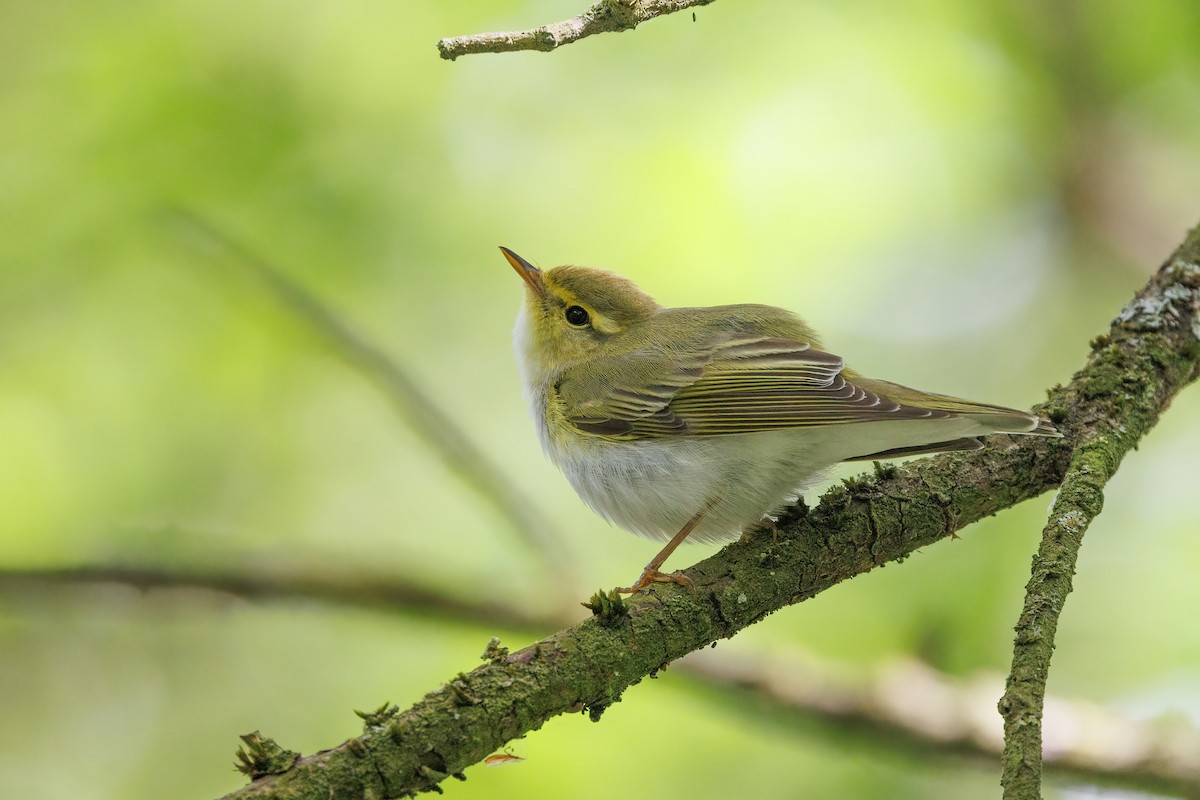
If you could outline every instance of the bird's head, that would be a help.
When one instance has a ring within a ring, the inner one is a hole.
[[[628,279],[608,271],[578,266],[561,266],[542,271],[512,251],[501,247],[502,252],[526,285],[526,293],[515,332],[518,354],[528,375],[546,376],[584,360],[599,347],[613,348],[628,340],[634,348],[638,337],[630,335],[659,310],[658,304]]]

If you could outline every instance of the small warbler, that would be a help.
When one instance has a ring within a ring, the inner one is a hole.
[[[632,594],[657,581],[691,582],[681,573],[662,574],[658,568],[686,537],[708,541],[728,539],[796,497],[835,463],[982,448],[976,436],[999,433],[1060,436],[1050,424],[1031,413],[925,392],[856,374],[837,356],[823,350],[814,331],[791,312],[771,306],[746,304],[696,308],[663,308],[628,279],[604,270],[564,265],[543,272],[507,248],[499,248],[527,286],[513,336],[527,395],[543,448],[587,505],[608,521],[645,536],[670,540],[630,587],[617,590]]]

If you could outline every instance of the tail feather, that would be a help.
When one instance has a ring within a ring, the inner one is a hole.
[[[1039,417],[1037,420],[1038,424],[1036,428],[1027,432],[1030,435],[1044,436],[1058,438],[1062,438],[1063,434],[1056,429],[1048,420]]]
[[[973,420],[997,433],[1006,433],[1053,437],[1062,437],[1061,433],[1047,420],[1030,413],[996,407],[991,407],[985,412],[959,412],[962,416]]]
[[[879,460],[926,454],[957,451],[969,451],[981,449],[984,445],[978,439],[966,437],[958,439],[908,447],[895,448],[864,455],[843,459],[847,462]]]
[[[906,406],[913,406],[952,414],[971,419],[992,432],[1057,437],[1062,435],[1049,421],[1031,413],[1009,408],[914,389],[886,381],[855,378],[859,384]]]

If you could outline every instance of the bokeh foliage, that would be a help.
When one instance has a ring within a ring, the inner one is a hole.
[[[573,600],[630,579],[654,548],[594,519],[540,455],[523,406],[508,339],[521,286],[494,247],[504,243],[543,266],[570,261],[617,269],[672,306],[756,300],[795,308],[861,371],[939,391],[1027,407],[1081,362],[1086,344],[1200,217],[1200,5],[1178,2],[725,2],[545,54],[436,58],[440,35],[540,24],[582,10],[568,3],[46,2],[5,7],[0,42],[0,564],[15,567],[110,562],[196,565],[260,561],[295,570],[364,569],[468,596],[507,596],[536,608],[563,602],[558,580],[394,413],[385,399],[247,275],[171,226],[165,208],[190,207],[312,289],[399,360],[561,528]],[[493,633],[516,645],[528,634],[308,604],[262,605],[197,591],[144,592],[109,586],[0,593],[0,795],[29,798],[214,796],[238,785],[230,764],[237,734],[258,728],[303,753],[334,744],[358,727],[350,709],[411,702],[472,662]],[[453,796],[600,797],[661,781],[695,799],[730,795],[953,798],[994,793],[996,774],[949,764],[938,769],[815,729],[796,730],[703,697],[668,675],[636,688],[598,724],[562,718],[516,746],[529,761],[448,784]],[[1171,709],[1200,720],[1200,642],[1187,610],[1199,607],[1196,477],[1200,468],[1200,399],[1187,392],[1110,486],[1107,509],[1088,535],[1071,605],[1063,619],[1050,689],[1151,717]],[[724,646],[746,651],[804,648],[856,671],[912,653],[953,674],[1002,670],[1046,502],[1038,500],[975,527],[963,537],[777,615]]]

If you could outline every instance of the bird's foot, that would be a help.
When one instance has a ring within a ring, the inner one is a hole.
[[[769,516],[765,516],[757,522],[744,525],[741,531],[740,540],[746,540],[760,535],[770,533],[773,546],[776,543],[779,531],[779,525],[777,521]]]
[[[648,566],[643,572],[637,581],[630,587],[617,587],[615,591],[622,594],[635,594],[655,582],[671,582],[688,587],[693,585],[691,579],[679,571],[668,573],[659,572],[656,567]]]

